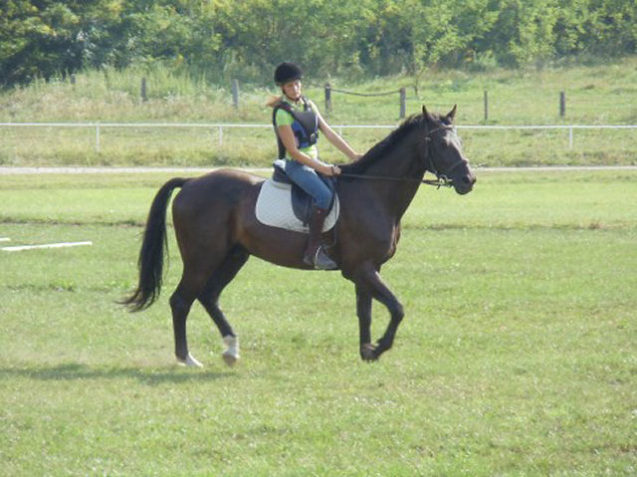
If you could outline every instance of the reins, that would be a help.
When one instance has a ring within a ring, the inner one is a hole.
[[[426,185],[433,186],[438,188],[443,187],[452,187],[453,185],[451,180],[444,176],[438,176],[436,180],[423,179],[405,178],[385,176],[376,176],[360,174],[346,173],[342,172],[338,177],[359,179],[368,180],[382,180],[389,181],[412,182],[418,182]]]

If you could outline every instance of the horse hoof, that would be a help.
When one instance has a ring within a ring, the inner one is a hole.
[[[228,366],[232,367],[238,361],[239,357],[239,346],[238,337],[229,335],[223,338],[223,342],[226,348],[222,355],[223,360]]]
[[[361,346],[361,351],[360,349],[361,357],[364,361],[368,361],[368,362],[377,360],[376,347],[376,346],[370,343],[366,343]]]
[[[230,367],[234,366],[235,364],[238,360],[238,355],[234,355],[228,352],[223,352],[222,357],[225,363]]]
[[[194,367],[203,368],[203,365],[197,360],[189,353],[186,358],[185,360],[180,359],[178,358],[177,360],[179,364],[185,366],[190,367]]]

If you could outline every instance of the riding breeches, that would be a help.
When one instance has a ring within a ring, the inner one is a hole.
[[[313,169],[294,160],[285,160],[285,172],[292,181],[300,187],[314,199],[314,204],[321,209],[328,209],[331,203],[333,195],[332,189],[327,185],[319,174]]]

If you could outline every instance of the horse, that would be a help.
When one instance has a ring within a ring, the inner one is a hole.
[[[312,269],[301,260],[307,236],[302,233],[265,225],[258,221],[255,214],[255,204],[264,178],[245,172],[231,169],[220,169],[196,178],[171,178],[159,189],[150,207],[138,261],[139,280],[137,288],[121,302],[135,312],[149,307],[158,298],[162,284],[164,257],[166,253],[166,212],[173,190],[180,188],[172,203],[173,224],[183,265],[181,278],[169,301],[172,314],[176,358],[178,363],[190,366],[203,366],[190,354],[187,342],[186,323],[191,306],[198,299],[218,329],[225,347],[222,357],[231,366],[239,357],[238,338],[219,305],[220,295],[252,255],[280,266],[306,270]],[[332,243],[327,253],[337,264],[343,277],[354,283],[359,330],[359,353],[363,361],[374,361],[391,348],[404,314],[402,305],[380,276],[381,266],[394,256],[400,236],[402,218],[428,171],[462,195],[472,191],[476,178],[463,151],[454,124],[456,104],[447,115],[428,112],[423,104],[422,112],[411,116],[357,161],[342,165],[336,188],[341,206],[337,224],[323,237]],[[372,299],[385,305],[390,318],[385,332],[375,344],[371,340]]]

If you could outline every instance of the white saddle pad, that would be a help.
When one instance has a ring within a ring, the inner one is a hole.
[[[291,201],[291,185],[275,182],[271,179],[267,179],[263,184],[256,203],[256,216],[258,221],[266,225],[293,231],[308,233],[310,228],[303,224],[294,214]],[[338,218],[340,210],[338,196],[335,195],[334,204],[325,221],[323,229],[324,232],[328,231],[333,228]]]

